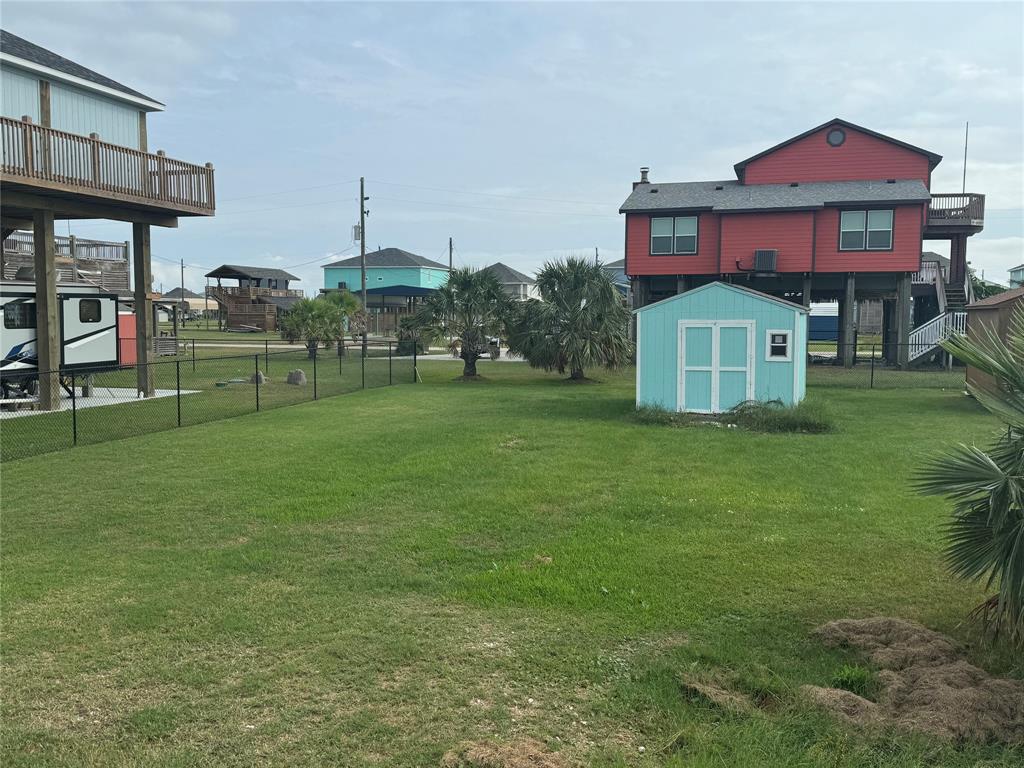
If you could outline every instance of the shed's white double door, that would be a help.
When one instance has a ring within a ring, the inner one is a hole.
[[[735,406],[754,397],[754,323],[750,321],[679,321],[678,359],[679,363],[677,400],[678,410],[705,413],[717,413],[729,410]]]

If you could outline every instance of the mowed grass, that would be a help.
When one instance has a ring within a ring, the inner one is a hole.
[[[539,738],[575,764],[605,766],[1020,766],[1022,752],[997,745],[953,745],[906,734],[858,732],[802,705],[795,687],[805,683],[828,685],[858,657],[822,648],[809,631],[832,618],[890,614],[921,621],[964,642],[969,659],[996,673],[1020,676],[1024,670],[1006,651],[988,651],[961,621],[981,592],[948,579],[940,558],[944,503],[912,494],[907,479],[925,456],[956,441],[987,440],[999,426],[963,395],[935,390],[811,390],[838,425],[832,435],[779,434],[638,424],[634,416],[631,372],[601,375],[602,384],[572,385],[517,364],[481,363],[484,382],[453,382],[459,363],[423,362],[424,385],[387,388],[3,464],[2,764],[9,765],[437,766],[444,752],[464,740]],[[684,694],[680,677],[699,677],[752,696],[763,705],[748,714],[730,713]]]

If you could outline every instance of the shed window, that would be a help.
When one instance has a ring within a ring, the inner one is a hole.
[[[697,254],[697,243],[698,221],[696,216],[683,216],[681,217],[659,217],[651,219],[651,247],[650,251],[652,255],[687,254]]]
[[[792,360],[791,342],[791,332],[787,330],[770,330],[767,332],[766,355],[767,361],[788,361]]]
[[[34,302],[11,302],[3,305],[4,328],[9,329],[27,329],[36,327],[36,306]]]
[[[892,249],[893,212],[890,208],[885,210],[853,211],[842,211],[840,222],[840,250],[888,250]]]
[[[98,323],[101,319],[101,308],[99,299],[81,299],[79,302],[79,320],[83,323]]]

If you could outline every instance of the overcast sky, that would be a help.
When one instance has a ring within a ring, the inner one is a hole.
[[[945,156],[933,177],[933,191],[960,191],[965,120],[971,122],[967,190],[987,194],[986,229],[969,241],[968,258],[991,279],[1005,282],[1007,268],[1024,261],[1024,86],[1022,82],[1022,7],[1021,3],[803,4],[606,4],[90,3],[2,2],[3,27],[166,103],[167,111],[149,116],[149,145],[179,159],[216,166],[217,216],[182,220],[178,230],[153,229],[155,283],[167,290],[178,284],[178,269],[165,260],[186,260],[186,286],[199,288],[206,268],[228,263],[281,266],[297,274],[310,293],[322,286],[321,267],[333,252],[352,256],[351,226],[358,217],[356,178],[367,177],[369,246],[397,246],[446,263],[448,236],[455,238],[456,264],[484,265],[499,260],[531,273],[547,259],[599,249],[602,260],[622,258],[623,221],[616,212],[643,164],[656,182],[731,178],[733,163],[837,115]],[[74,227],[84,237],[129,239],[128,225],[87,222]],[[926,248],[948,253],[947,243],[926,243]]]

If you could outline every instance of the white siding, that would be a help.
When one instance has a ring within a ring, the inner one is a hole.
[[[54,128],[86,136],[95,131],[103,141],[132,148],[139,149],[139,109],[96,94],[89,93],[74,87],[54,82],[51,86],[51,123]]]
[[[4,117],[19,119],[25,115],[30,116],[37,124],[40,120],[39,82],[38,78],[25,72],[4,66],[0,70],[0,108]]]

